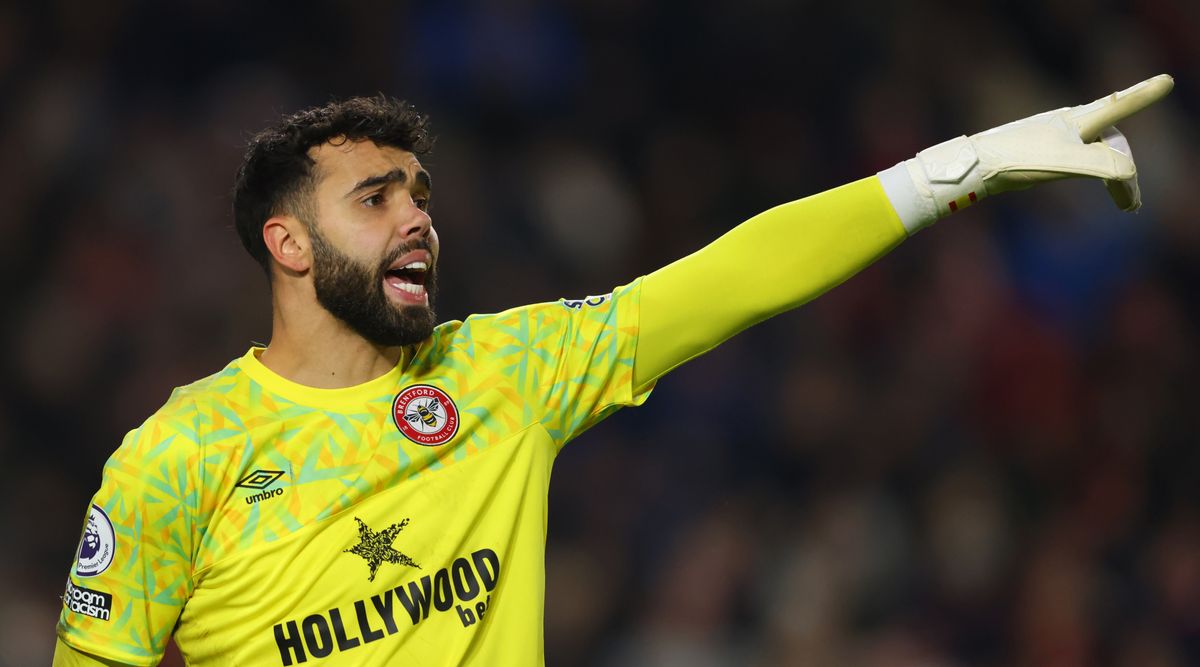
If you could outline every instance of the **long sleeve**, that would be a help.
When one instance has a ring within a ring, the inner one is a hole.
[[[870,177],[768,210],[741,224],[702,249],[644,277],[642,289],[639,340],[634,363],[634,386],[642,389],[673,368],[709,350],[749,326],[807,302],[834,287],[891,250],[906,238],[906,231],[877,177]]]

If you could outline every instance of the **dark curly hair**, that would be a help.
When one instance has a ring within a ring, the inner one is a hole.
[[[263,224],[274,215],[291,214],[310,224],[314,217],[311,196],[316,185],[312,169],[315,163],[308,153],[309,149],[331,140],[369,140],[378,145],[399,148],[423,158],[431,152],[433,143],[428,118],[407,103],[382,95],[372,97],[356,97],[305,110],[286,116],[278,123],[258,133],[251,139],[236,178],[233,199],[235,225],[243,246],[270,276],[270,256],[262,237]]]

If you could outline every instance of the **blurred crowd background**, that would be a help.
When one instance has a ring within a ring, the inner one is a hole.
[[[986,201],[914,237],[873,267],[814,303],[755,328],[664,379],[645,408],[621,412],[563,450],[552,480],[546,626],[548,664],[589,666],[862,665],[867,667],[1050,666],[1174,667],[1200,664],[1200,210],[1195,182],[1200,171],[1200,4],[1188,0],[863,3],[795,1],[482,0],[249,3],[49,0],[0,4],[0,274],[11,304],[2,331],[0,424],[0,666],[48,665],[61,591],[104,460],[178,386],[214,372],[270,334],[267,284],[233,232],[229,191],[247,137],[283,113],[344,96],[381,92],[408,99],[432,115],[440,143],[426,163],[437,183],[433,215],[444,245],[440,315],[449,320],[535,301],[605,292],[693,250],[762,209],[872,174],[936,142],[1056,107],[1082,103],[1164,71],[1178,82],[1167,101],[1124,124],[1140,168],[1145,206],[1137,216],[1117,212],[1098,183],[1068,182]]]

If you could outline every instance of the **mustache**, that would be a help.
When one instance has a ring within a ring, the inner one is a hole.
[[[431,243],[426,239],[419,240],[410,242],[399,245],[387,254],[381,262],[379,266],[379,272],[382,274],[386,273],[388,267],[405,254],[418,250],[426,250],[433,257],[434,254]],[[435,267],[431,265],[428,271],[433,271]]]

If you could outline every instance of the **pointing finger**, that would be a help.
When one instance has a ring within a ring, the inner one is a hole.
[[[1162,98],[1173,88],[1174,80],[1170,75],[1162,74],[1141,82],[1129,88],[1112,94],[1080,108],[1079,115],[1072,118],[1078,130],[1080,138],[1086,143],[1096,140],[1104,129],[1139,111]]]

